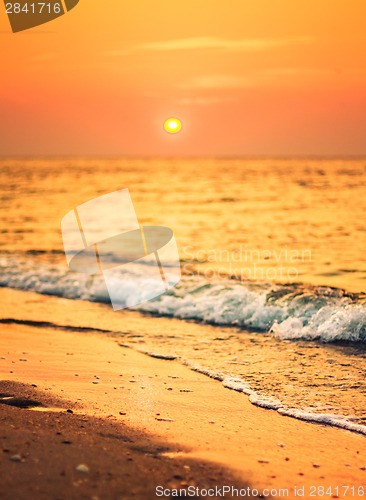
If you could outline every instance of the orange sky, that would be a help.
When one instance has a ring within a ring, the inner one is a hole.
[[[64,16],[38,28],[16,34],[11,33],[4,6],[0,3],[0,154],[86,154],[151,155],[246,155],[366,154],[366,0],[310,0],[299,2],[292,0],[188,0],[182,2],[167,0],[80,0],[80,4]],[[163,128],[164,119],[175,115],[183,121],[180,134],[168,135]]]

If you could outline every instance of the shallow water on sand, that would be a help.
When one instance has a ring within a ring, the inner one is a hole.
[[[315,420],[314,415],[331,415],[348,417],[337,422],[325,418],[324,423],[347,427],[347,423],[362,426],[361,431],[366,432],[366,347],[362,344],[321,344],[316,342],[279,340],[266,333],[222,326],[215,326],[189,321],[146,315],[133,311],[125,310],[114,313],[108,305],[56,298],[32,293],[0,288],[0,299],[4,307],[0,322],[30,324],[38,328],[53,328],[56,336],[58,328],[111,335],[121,344],[156,357],[174,359],[221,381],[228,387],[249,394],[253,403],[289,413],[296,411],[299,419]],[[85,343],[92,342],[92,337],[86,335]]]

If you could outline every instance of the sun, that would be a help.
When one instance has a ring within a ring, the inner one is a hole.
[[[182,125],[180,121],[176,118],[170,118],[164,122],[164,127],[167,132],[172,134],[177,133],[181,130]]]

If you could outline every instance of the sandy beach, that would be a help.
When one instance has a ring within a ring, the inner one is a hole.
[[[6,0],[0,16],[1,58],[0,103],[0,500],[143,500],[183,498],[212,499],[234,498],[330,500],[337,499],[366,500],[366,105],[365,32],[366,2],[205,0],[144,2],[57,0],[44,3]]]
[[[21,498],[28,491],[27,498],[156,498],[156,487],[160,485],[167,489],[195,486],[201,488],[226,485],[234,485],[257,490],[259,494],[272,491],[273,497],[294,498],[301,496],[297,492],[304,487],[304,498],[311,498],[311,488],[332,487],[332,496],[343,498],[355,498],[352,487],[357,490],[366,481],[365,437],[345,430],[303,422],[251,405],[245,395],[224,388],[222,384],[173,361],[152,358],[121,345],[121,341],[99,333],[68,331],[13,323],[1,325],[0,347],[1,393],[1,424],[2,470],[4,498]],[[85,465],[87,473],[76,470],[79,465]]]
[[[240,489],[247,489],[248,485],[238,480],[233,473],[222,466],[209,462],[199,462],[188,457],[171,459],[167,454],[177,452],[179,448],[156,438],[146,432],[134,430],[122,423],[117,423],[111,418],[92,417],[79,412],[75,404],[38,391],[32,386],[8,382],[0,382],[1,393],[17,396],[2,406],[0,421],[1,437],[1,455],[0,467],[2,479],[1,498],[12,500],[20,498],[39,499],[111,499],[134,498],[138,499],[155,498],[155,485],[170,489],[190,486],[210,488],[221,487],[228,482]],[[36,402],[42,405],[37,412],[30,409]],[[28,410],[14,405],[28,405]]]

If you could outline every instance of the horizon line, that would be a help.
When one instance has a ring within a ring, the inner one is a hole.
[[[48,154],[26,153],[17,153],[7,154],[0,153],[0,160],[11,158],[98,158],[117,158],[140,159],[324,159],[366,159],[366,152],[361,154],[343,153],[345,154],[325,153],[319,153],[307,154],[303,153],[291,154],[216,154],[178,154],[174,155],[170,154],[134,154],[112,153],[52,153]]]

